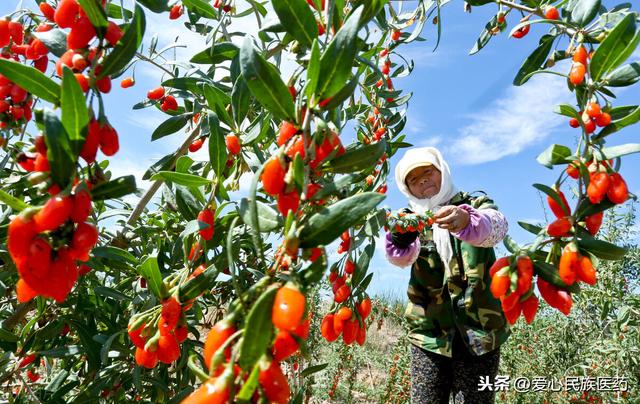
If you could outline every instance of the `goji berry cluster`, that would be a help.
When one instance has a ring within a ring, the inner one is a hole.
[[[611,124],[612,119],[610,114],[602,110],[597,102],[592,102],[587,105],[586,110],[580,114],[585,131],[588,135],[596,131],[596,127],[605,127]],[[569,125],[574,128],[580,128],[580,122],[575,118],[570,118]]]
[[[10,21],[6,19],[0,19],[0,56],[4,59],[10,59],[20,62],[20,55],[26,60],[32,60],[35,67],[45,72],[48,62],[48,50],[41,41],[33,37],[20,21]],[[18,127],[31,120],[32,114],[33,97],[27,91],[4,76],[0,73],[0,129],[12,129]],[[46,24],[35,29],[40,32],[50,29]]]
[[[159,361],[168,365],[180,357],[180,344],[186,340],[188,335],[188,330],[184,313],[189,309],[190,304],[182,304],[172,295],[163,301],[161,307],[144,316],[137,316],[132,318],[128,330],[129,337],[136,347],[135,357],[136,363],[140,366],[150,369],[155,367]]]
[[[573,54],[572,61],[572,65],[569,74],[569,80],[575,87],[583,83],[587,70],[588,60],[591,56],[591,54],[587,52],[586,48],[581,44],[575,49]]]
[[[159,101],[161,110],[165,112],[178,110],[178,104],[176,98],[172,95],[165,95],[166,91],[165,91],[164,87],[160,86],[148,91],[147,95],[148,99],[154,101]]]
[[[278,209],[285,218],[291,210],[294,214],[298,211],[300,203],[300,192],[293,180],[293,161],[298,154],[302,160],[308,160],[310,167],[315,170],[329,157],[343,154],[345,150],[337,134],[332,130],[315,143],[305,145],[304,137],[300,130],[293,124],[285,121],[281,124],[277,142],[278,146],[283,146],[278,153],[270,158],[265,164],[261,177],[263,188],[266,193],[277,198]],[[320,189],[319,185],[312,182],[307,186],[306,200],[311,200],[316,192]],[[307,150],[314,150],[313,158],[307,155]]]
[[[522,313],[528,325],[532,322],[537,312],[539,303],[538,299],[533,292],[532,284],[533,274],[533,264],[531,260],[528,256],[518,256],[513,264],[510,257],[503,257],[497,260],[490,269],[490,274],[492,278],[490,289],[493,296],[500,299],[503,311],[507,320],[510,324],[514,324]],[[512,279],[515,275],[517,282],[515,288],[512,285]]]
[[[423,214],[412,213],[408,213],[403,210],[399,210],[401,211],[387,212],[387,220],[384,227],[385,231],[389,231],[389,229],[393,229],[392,231],[400,233],[411,232],[416,232],[414,231],[422,232],[424,228],[432,225],[434,220],[432,212],[428,211]]]
[[[64,301],[74,285],[79,275],[78,262],[86,262],[89,258],[89,253],[98,240],[98,232],[95,226],[86,222],[92,210],[90,193],[85,189],[76,187],[73,195],[58,195],[51,198],[40,209],[29,209],[14,218],[9,225],[7,243],[9,252],[17,267],[20,279],[17,285],[18,300],[24,302],[40,295],[53,298],[58,302]]]

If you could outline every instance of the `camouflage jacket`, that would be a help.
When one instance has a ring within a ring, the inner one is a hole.
[[[494,248],[475,247],[450,235],[454,256],[449,264],[450,270],[447,274],[433,241],[433,232],[429,229],[420,234],[421,248],[418,258],[412,265],[408,291],[409,302],[404,315],[410,327],[410,340],[413,344],[429,351],[451,357],[452,353],[452,343],[456,329],[472,354],[482,355],[499,347],[510,336],[510,330],[502,311],[500,301],[493,297],[489,288],[491,279],[488,270],[495,260]],[[492,200],[485,195],[473,197],[466,193],[459,192],[449,203],[453,205],[468,204],[476,209],[497,209]]]

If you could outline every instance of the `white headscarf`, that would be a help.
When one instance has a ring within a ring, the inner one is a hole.
[[[400,191],[408,198],[411,209],[417,213],[424,214],[428,209],[434,213],[441,207],[447,204],[457,192],[452,180],[450,170],[448,165],[442,156],[439,150],[433,147],[423,147],[421,148],[413,148],[407,151],[398,163],[395,170],[395,177],[396,183]],[[428,165],[432,165],[441,172],[441,178],[440,192],[431,198],[423,199],[418,198],[413,195],[406,184],[405,180],[410,171],[418,167]],[[433,225],[433,237],[436,248],[445,267],[446,273],[450,273],[449,262],[453,256],[453,250],[450,242],[449,231],[441,228],[437,225]]]

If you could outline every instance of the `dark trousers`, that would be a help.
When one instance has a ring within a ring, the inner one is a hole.
[[[478,392],[478,386],[481,376],[489,376],[493,381],[499,368],[499,348],[481,356],[471,354],[457,332],[452,345],[452,359],[411,345],[412,397],[412,404],[448,404],[450,395],[453,395],[455,403],[479,404],[494,403],[494,392],[487,389]]]

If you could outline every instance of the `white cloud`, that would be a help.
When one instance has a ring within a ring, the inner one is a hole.
[[[541,142],[564,122],[563,118],[553,113],[550,106],[569,101],[571,94],[567,91],[564,79],[558,76],[535,76],[527,83],[519,87],[510,87],[502,98],[497,99],[478,112],[470,115],[471,122],[459,130],[453,141],[446,144],[446,153],[459,164],[477,164],[497,160],[506,156],[517,154],[529,146]]]

